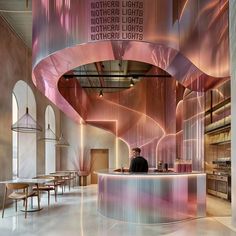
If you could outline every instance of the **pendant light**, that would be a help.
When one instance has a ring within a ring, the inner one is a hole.
[[[130,81],[130,87],[133,87],[134,86],[134,82],[132,78]]]
[[[58,147],[69,147],[70,145],[65,138],[64,139],[62,132],[60,136],[60,137],[56,144],[54,144]]]
[[[55,133],[51,128],[50,124],[53,124],[54,123],[53,120],[50,119],[50,113],[54,111],[53,110],[51,106],[49,106],[51,105],[47,106],[46,111],[47,114],[45,122],[47,124],[47,128],[45,130],[44,137],[40,138],[39,141],[52,142],[55,144],[57,143],[59,139],[58,138]]]
[[[47,128],[45,131],[45,137],[39,139],[39,141],[52,142],[58,142],[58,137],[57,139],[56,135],[51,128],[49,122]]]
[[[99,97],[103,97],[103,90],[100,90],[99,95]]]
[[[11,130],[18,132],[27,133],[34,133],[38,131],[42,131],[42,129],[36,122],[33,117],[29,114],[28,107],[26,107],[26,113],[16,122],[11,126]]]
[[[27,74],[28,68],[28,60],[27,47],[26,49],[26,57],[25,55],[26,61],[26,81],[27,79],[26,86],[26,113],[18,120],[11,126],[11,130],[16,132],[29,133],[35,133],[42,130],[41,126],[38,124],[37,123],[35,119],[29,114],[28,101],[28,72]]]

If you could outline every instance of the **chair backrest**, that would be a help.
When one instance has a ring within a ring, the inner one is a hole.
[[[55,186],[56,182],[56,177],[49,175],[40,175],[42,176],[37,176],[33,178],[36,179],[50,179],[51,181],[51,183],[52,181]],[[44,186],[46,184],[40,184],[40,186]]]
[[[48,175],[43,175],[41,176],[37,176],[33,178],[36,179],[53,179],[51,180],[55,179],[54,176]]]
[[[28,184],[20,183],[7,183],[6,185],[7,189],[14,190],[25,189],[29,187],[29,185]]]

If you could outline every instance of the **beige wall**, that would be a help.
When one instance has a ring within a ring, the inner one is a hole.
[[[90,149],[109,149],[109,168],[113,168],[120,167],[122,163],[123,165],[128,167],[129,163],[129,149],[127,145],[122,140],[118,139],[116,144],[115,135],[99,128],[94,127],[90,125],[81,125],[76,123],[66,116],[67,115],[61,114],[61,129],[66,139],[70,144],[70,148],[61,148],[61,169],[79,169],[79,159],[81,155],[81,145],[85,146],[84,147],[84,158],[90,158]],[[83,137],[83,140],[80,138]]]
[[[57,126],[56,129],[58,137],[60,133],[60,111],[53,105],[41,94],[37,91],[32,83],[30,76],[31,74],[31,63],[28,63],[28,73],[26,70],[26,64],[25,62],[26,52],[28,52],[29,59],[31,60],[31,50],[26,48],[25,44],[22,41],[10,28],[6,22],[0,17],[0,35],[1,40],[0,47],[0,87],[1,90],[0,95],[0,181],[12,178],[12,133],[11,129],[12,117],[12,93],[15,83],[19,80],[27,81],[26,75],[28,74],[28,81],[36,99],[37,113],[37,120],[42,127],[45,127],[45,122],[44,115],[46,107],[49,103],[53,107],[56,117]],[[44,142],[37,142],[35,153],[37,151],[37,174],[44,173],[45,166],[44,161]],[[60,150],[57,150],[56,154],[58,159],[57,164],[57,168],[60,169]],[[2,202],[3,192],[3,185],[0,185],[0,202]]]

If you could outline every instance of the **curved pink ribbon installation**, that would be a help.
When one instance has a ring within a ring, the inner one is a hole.
[[[119,37],[109,40],[93,38],[92,23],[93,15],[100,7],[95,0],[39,0],[33,2],[33,69],[32,73],[33,81],[37,88],[65,113],[74,120],[78,122],[84,122],[111,131],[118,137],[126,141],[131,146],[141,146],[145,156],[152,156],[148,159],[153,166],[156,162],[158,157],[164,148],[165,156],[169,155],[167,149],[174,153],[174,146],[182,145],[177,152],[186,158],[193,157],[190,149],[199,150],[195,167],[199,170],[203,155],[203,148],[202,144],[203,132],[204,101],[203,92],[230,78],[229,77],[228,33],[228,1],[182,1],[186,4],[180,5],[176,19],[172,0],[159,1],[151,0],[139,0],[137,6],[129,6],[126,1],[113,1],[118,5],[107,5],[106,9],[118,11],[120,8],[119,14],[124,11],[128,12],[131,8],[136,10],[140,15],[138,19],[142,30],[137,39],[125,39],[120,36],[126,33],[119,28]],[[95,93],[88,93],[80,87],[79,82],[73,79],[66,81],[62,76],[77,67],[95,62],[109,60],[130,60],[143,62],[153,65],[152,74],[159,68],[169,73],[173,78],[149,79],[145,78],[132,88],[120,92],[108,93],[101,99]],[[193,90],[192,97],[182,94],[178,97],[179,91]],[[191,127],[191,135],[183,135],[185,129]],[[184,101],[179,109],[177,105],[180,100]],[[182,90],[178,88],[177,83],[181,84]],[[98,26],[105,24],[99,22]],[[183,123],[181,128],[178,123]],[[201,137],[197,136],[201,132]]]

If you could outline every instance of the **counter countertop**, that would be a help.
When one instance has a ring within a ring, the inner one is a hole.
[[[199,175],[203,174],[205,175],[207,173],[196,171],[189,172],[183,173],[169,172],[155,172],[141,173],[134,173],[126,172],[114,171],[117,169],[104,169],[94,172],[97,173],[99,175],[111,175],[118,176],[116,175],[123,176],[140,176],[138,175],[145,176],[165,176],[172,175],[170,176],[187,175]]]

